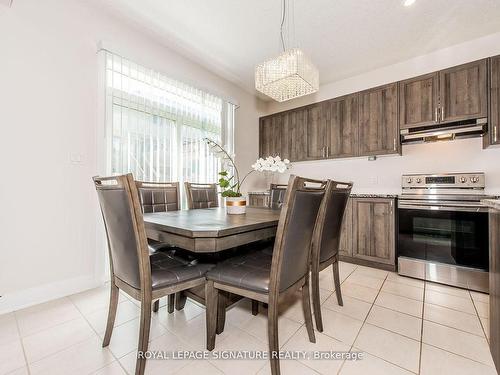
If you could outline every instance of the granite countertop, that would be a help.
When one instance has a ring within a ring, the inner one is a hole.
[[[369,194],[357,193],[353,193],[349,196],[356,198],[386,198],[393,199],[398,197],[398,194]]]
[[[358,198],[384,198],[393,199],[398,197],[398,194],[375,194],[357,193],[353,193],[352,192],[351,197]],[[269,195],[269,191],[250,191],[252,192],[248,192],[248,194],[259,195]]]
[[[483,205],[488,207],[500,210],[500,199],[484,199],[480,201]]]

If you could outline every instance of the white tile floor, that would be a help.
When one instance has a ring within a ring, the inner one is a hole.
[[[331,267],[323,271],[320,280],[324,329],[323,333],[316,332],[316,344],[308,342],[300,301],[294,298],[282,304],[279,325],[281,347],[286,350],[365,352],[361,361],[323,360],[281,361],[282,374],[468,374],[496,374],[489,351],[487,339],[489,320],[487,295],[401,277],[394,273],[344,263],[340,267],[344,307],[339,307],[333,289]],[[137,302],[121,294],[115,327],[109,348],[101,348],[108,303],[108,285],[89,291],[8,314],[0,316],[0,375],[45,374],[49,375],[86,374],[113,375],[133,374],[137,346],[139,308]],[[189,301],[184,310],[168,314],[162,300],[160,311],[153,315],[150,350],[203,350],[205,343],[205,321],[204,308]],[[242,301],[228,312],[225,332],[217,337],[216,350],[267,350],[265,311],[255,317],[251,315],[249,301]],[[264,360],[232,361],[212,360],[149,360],[146,374],[270,374],[269,364]]]

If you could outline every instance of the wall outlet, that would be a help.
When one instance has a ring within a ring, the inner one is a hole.
[[[369,184],[372,185],[378,185],[378,177],[376,176],[371,176],[373,177],[369,177]]]

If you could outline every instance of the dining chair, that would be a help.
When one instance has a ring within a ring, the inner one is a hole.
[[[273,209],[277,209],[281,208],[282,204],[283,204],[287,187],[287,185],[285,184],[271,184],[270,187],[270,192],[269,207]]]
[[[206,300],[207,350],[213,350],[215,346],[216,334],[224,324],[225,316],[225,309],[220,309],[226,304],[219,302],[224,295],[222,291],[232,293],[268,304],[268,334],[271,369],[273,375],[280,374],[279,358],[275,355],[279,352],[278,329],[278,301],[302,288],[302,303],[309,340],[315,342],[309,294],[309,278],[311,241],[319,209],[325,192],[326,182],[291,176],[280,216],[272,253],[258,249],[238,257],[229,259],[219,264],[207,273]]]
[[[185,188],[187,197],[188,207],[190,209],[194,209],[209,208],[218,207],[219,205],[217,190],[216,184],[204,184],[185,182]]]
[[[188,262],[182,262],[172,252],[163,251],[149,254],[147,239],[139,195],[132,174],[118,176],[93,178],[100,205],[107,237],[110,262],[111,286],[110,301],[106,329],[102,345],[105,347],[109,345],[112,333],[118,305],[119,290],[123,291],[141,303],[140,327],[135,374],[140,375],[144,374],[146,360],[144,355],[138,355],[147,351],[149,337],[151,317],[151,304],[153,300],[200,285],[205,284],[205,273],[214,266],[206,263]]]
[[[344,215],[345,211],[352,187],[352,183],[329,181],[325,194],[324,202],[318,214],[318,219],[314,230],[311,260],[311,275],[312,283],[311,285],[312,293],[313,308],[317,331],[323,332],[323,327],[320,301],[319,272],[332,264],[335,290],[339,306],[343,306],[343,302],[341,294],[338,257],[341,232]]]
[[[180,203],[179,182],[158,182],[136,181],[137,188],[143,213],[151,213],[173,211],[180,210]],[[167,312],[173,313],[175,305],[178,311],[184,307],[186,301],[178,292],[176,295],[172,294],[167,297]],[[164,243],[148,238],[148,245],[151,253],[163,250],[168,250],[172,247],[168,244]],[[153,302],[153,311],[156,312],[159,310],[159,299]],[[188,254],[183,254],[184,258]]]

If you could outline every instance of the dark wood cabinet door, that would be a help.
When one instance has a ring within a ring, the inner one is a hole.
[[[284,113],[282,117],[282,137],[283,139],[281,143],[283,152],[280,156],[283,158],[287,158],[291,161],[302,161],[307,159],[307,130],[308,112],[306,108],[300,108],[300,109]]]
[[[359,121],[358,94],[354,94],[331,100],[326,103],[329,108],[328,124],[328,132],[327,157],[334,158],[358,156],[358,133]]]
[[[448,69],[439,72],[440,78],[440,122],[446,122],[464,120],[478,118],[487,116],[487,59],[482,60],[458,66]]]
[[[395,265],[395,231],[394,200],[382,198],[353,198],[353,257],[375,262]]]
[[[359,154],[364,156],[385,154],[398,153],[400,148],[398,122],[398,108],[397,83],[391,84],[364,91],[359,94]]]
[[[405,129],[431,125],[439,123],[438,114],[438,89],[439,75],[437,72],[399,82],[399,124],[401,129]]]
[[[490,350],[496,367],[500,372],[500,211],[496,210],[490,209],[489,218],[489,224],[490,228],[489,233],[489,290],[490,298],[489,296],[490,336]]]
[[[500,56],[497,56],[490,59],[490,111],[489,115],[488,136],[488,141],[490,145],[500,145]]]
[[[270,115],[272,116],[267,116],[260,119],[259,132],[259,156],[262,157],[281,155],[282,151],[281,141],[282,133],[282,124],[281,115]]]
[[[353,206],[352,199],[349,199],[346,208],[344,215],[341,232],[339,248],[339,255],[344,256],[352,257],[353,233],[352,234],[353,222],[353,213],[352,208]]]
[[[314,160],[321,159],[326,157],[327,135],[327,124],[329,115],[327,103],[318,103],[307,108],[307,160]]]

